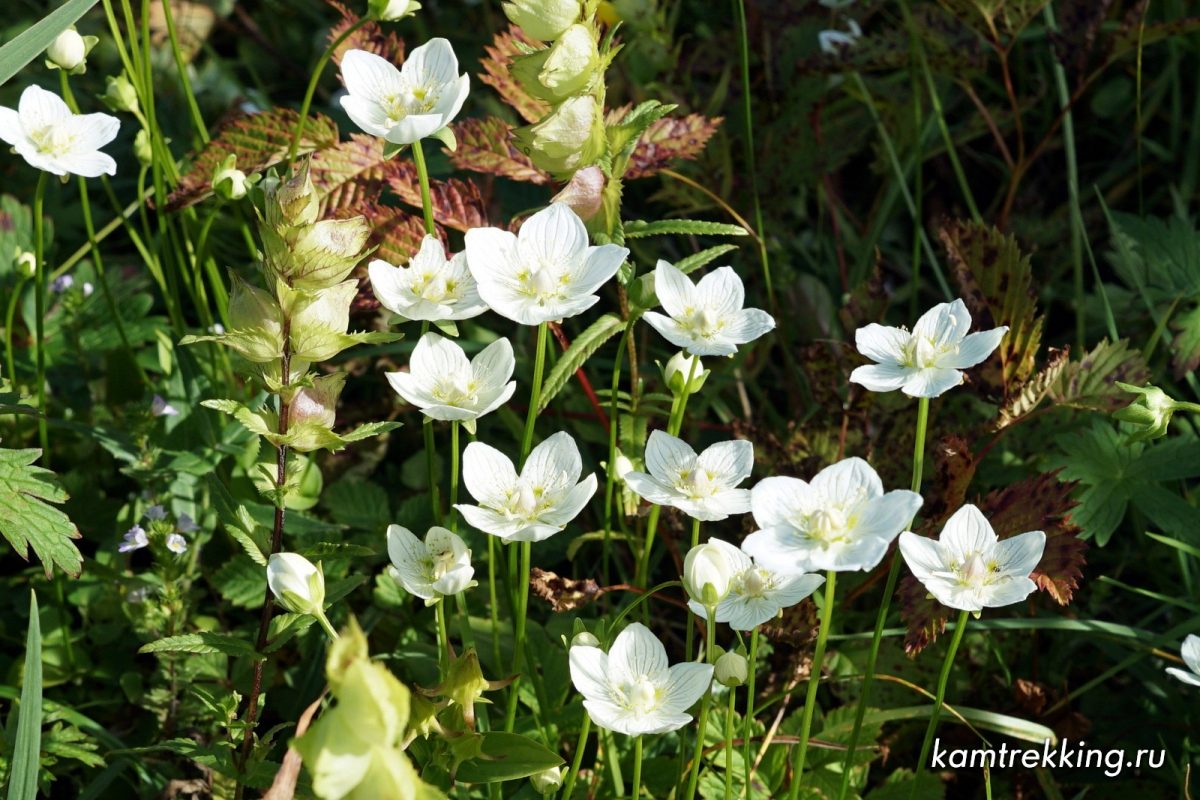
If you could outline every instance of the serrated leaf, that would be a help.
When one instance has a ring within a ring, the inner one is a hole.
[[[1044,318],[1038,314],[1030,260],[1021,253],[1015,238],[990,227],[970,222],[948,222],[938,232],[946,251],[953,276],[972,315],[974,326],[983,331],[1004,325],[1009,328],[996,351],[995,357],[980,365],[975,374],[987,385],[1008,398],[1034,373],[1041,340]]]
[[[623,223],[625,238],[638,238],[659,235],[695,235],[740,236],[748,235],[748,231],[743,226],[708,221],[679,219],[667,219],[655,221],[630,221]]]
[[[225,600],[234,606],[244,608],[258,608],[264,600],[267,585],[265,564],[258,564],[253,559],[234,556],[212,576],[213,584]]]
[[[262,436],[275,444],[279,437],[274,429],[273,420],[274,414],[269,419],[265,411],[255,412],[243,404],[233,400],[221,399],[211,399],[200,402],[203,406],[231,416],[252,433]]]
[[[266,567],[268,546],[266,540],[256,536],[259,527],[245,506],[237,504],[218,477],[211,475],[209,479],[211,494],[224,528],[242,547],[248,556],[261,567]]]
[[[596,320],[576,338],[562,355],[545,380],[539,402],[538,413],[544,411],[556,395],[563,389],[570,379],[602,345],[622,330],[625,324],[615,313],[607,313]]]
[[[356,529],[376,532],[380,532],[393,521],[388,493],[383,487],[376,483],[356,477],[346,476],[326,488],[322,495],[322,504],[329,512],[335,522]]]
[[[383,140],[377,137],[354,133],[349,139],[314,153],[311,159],[310,175],[321,202],[322,215],[337,217],[357,214],[362,206],[379,202],[385,181],[391,165],[384,155]]]
[[[435,180],[429,181],[433,215],[436,222],[447,227],[464,232],[473,228],[488,226],[486,211],[479,188],[473,181],[451,178],[445,181]],[[406,160],[391,163],[387,178],[387,185],[401,200],[417,209],[423,208],[417,172],[414,163]]]
[[[1037,373],[1027,381],[1000,406],[994,426],[997,431],[1019,421],[1034,410],[1048,395],[1052,387],[1059,382],[1064,372],[1069,366],[1069,348],[1060,349],[1050,348],[1050,354],[1047,364]]]
[[[255,656],[254,646],[249,642],[231,635],[211,632],[197,632],[162,638],[142,646],[138,652],[142,654],[161,653],[177,653],[208,654],[221,653],[232,656]]]
[[[524,54],[532,48],[540,47],[541,43],[528,38],[518,26],[510,25],[507,31],[496,32],[491,45],[485,47],[485,56],[479,61],[485,71],[477,76],[484,83],[493,87],[505,102],[511,107],[528,123],[535,123],[550,111],[550,105],[529,95],[512,76],[509,69],[514,58]]]
[[[64,503],[69,498],[52,471],[32,465],[41,455],[41,449],[0,450],[0,531],[21,558],[28,560],[30,548],[42,564],[48,577],[52,575],[53,568],[57,567],[72,576],[78,576],[82,569],[82,556],[71,540],[81,538],[79,531],[66,514],[52,505]]]
[[[211,180],[216,167],[230,154],[237,155],[237,168],[249,175],[259,173],[285,160],[299,119],[298,112],[280,107],[263,112],[242,116],[225,125],[209,143],[195,156],[173,192],[167,197],[166,210],[173,211],[196,204],[212,194]],[[302,155],[333,146],[339,141],[338,127],[326,116],[312,112],[307,120],[297,153]]]
[[[709,117],[699,114],[690,114],[680,117],[666,117],[653,123],[643,132],[630,156],[623,178],[629,180],[651,177],[678,160],[694,160],[702,153],[708,142],[723,122],[723,117]]]
[[[1174,316],[1171,322],[1171,329],[1177,332],[1171,343],[1172,361],[1176,378],[1182,378],[1188,373],[1200,368],[1200,304]]]
[[[554,768],[564,763],[562,758],[544,746],[526,736],[500,731],[492,731],[482,734],[481,749],[479,756],[464,762],[457,768],[456,780],[471,783],[484,783],[515,780]]]
[[[1117,251],[1114,264],[1123,280],[1133,288],[1148,290],[1159,299],[1200,296],[1200,233],[1188,222],[1177,217],[1165,219],[1142,217],[1120,212],[1110,212],[1110,221]]]
[[[518,149],[512,141],[513,126],[497,117],[467,119],[452,125],[458,144],[456,151],[447,151],[447,155],[454,166],[461,169],[509,178],[513,180],[542,185],[551,183],[551,176],[533,164],[532,160]]]
[[[375,256],[394,265],[405,265],[419,249],[426,232],[421,217],[405,210],[381,205],[369,204],[360,209],[372,230],[370,242],[376,249]],[[439,238],[445,241],[444,231],[438,231]],[[365,284],[362,288],[369,293],[369,284]]]
[[[1129,396],[1115,384],[1119,382],[1140,386],[1148,379],[1149,373],[1140,352],[1130,348],[1128,339],[1113,343],[1103,340],[1079,360],[1068,363],[1048,387],[1047,395],[1055,404],[1075,408],[1111,412],[1127,404]]]

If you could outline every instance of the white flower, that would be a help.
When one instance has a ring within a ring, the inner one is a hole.
[[[631,736],[664,733],[678,729],[692,722],[692,716],[686,712],[709,690],[714,669],[712,665],[689,662],[669,666],[664,645],[641,623],[631,623],[619,634],[607,654],[597,647],[573,646],[569,655],[571,678],[575,687],[584,697],[584,706],[595,725],[604,729]]]
[[[738,572],[739,562],[735,555],[740,551],[720,539],[712,539],[707,542],[691,548],[685,556],[682,579],[685,589],[690,597],[689,606],[694,602],[702,607],[718,605],[729,593],[732,582]]]
[[[515,365],[512,345],[503,337],[490,344],[469,361],[462,348],[453,341],[432,333],[426,333],[416,345],[411,356],[409,372],[388,373],[387,378],[393,389],[408,402],[420,408],[425,415],[436,420],[468,422],[467,429],[473,429],[474,421],[508,401],[515,391],[515,381],[510,381]]]
[[[152,415],[157,417],[164,416],[175,416],[179,414],[178,410],[162,397],[161,395],[155,394],[152,400],[151,407],[151,411]]]
[[[421,8],[421,4],[412,0],[369,0],[368,5],[369,14],[372,18],[384,21],[397,21],[415,13]]]
[[[270,556],[267,567],[267,576],[268,584],[273,594],[282,606],[291,612],[319,616],[323,614],[323,608],[325,589],[322,571],[301,555],[294,553],[275,553]]]
[[[426,321],[461,320],[480,315],[488,309],[479,296],[475,281],[467,267],[466,253],[460,253],[447,260],[443,244],[435,237],[426,235],[420,248],[405,267],[397,267],[379,258],[370,262],[368,271],[374,294],[384,307],[408,319]]]
[[[554,795],[562,785],[566,771],[566,767],[554,767],[535,774],[529,777],[530,783],[534,789],[536,791],[543,795]]]
[[[769,477],[758,483],[751,492],[752,512],[760,530],[745,538],[743,549],[761,563],[769,563],[775,571],[787,574],[812,572],[870,570],[882,560],[891,542],[908,524],[922,504],[922,498],[912,491],[898,490],[885,493],[879,477],[867,462],[859,458],[849,458],[823,469],[809,482],[789,477]]]
[[[1196,686],[1200,686],[1200,636],[1194,635],[1187,635],[1181,648],[1181,655],[1188,670],[1173,667],[1166,668],[1167,673],[1186,683]]]
[[[88,49],[83,37],[72,26],[62,31],[52,42],[46,51],[46,56],[55,66],[68,71],[74,70],[84,63]]]
[[[667,314],[647,310],[644,318],[671,343],[699,356],[734,355],[739,345],[755,340],[775,327],[775,321],[768,313],[759,309],[744,309],[744,288],[740,277],[729,267],[721,267],[707,274],[696,285],[681,271],[666,261],[659,260],[655,272],[655,292]]]
[[[598,302],[595,291],[616,274],[629,252],[626,248],[610,244],[589,247],[587,231],[582,221],[566,203],[553,203],[525,221],[517,234],[496,228],[476,228],[468,231],[465,238],[468,266],[477,283],[480,296],[497,313],[520,324],[535,325],[576,315]]]
[[[992,330],[968,334],[972,319],[962,300],[937,305],[922,315],[912,331],[872,323],[856,331],[856,345],[859,352],[876,363],[858,367],[851,373],[850,380],[876,392],[887,392],[900,389],[908,396],[934,398],[961,384],[964,380],[961,370],[980,364],[992,354],[1009,328],[1003,326]]]
[[[352,121],[366,132],[402,146],[441,133],[460,111],[470,88],[467,74],[457,75],[458,63],[450,43],[445,38],[434,38],[413,50],[399,69],[382,57],[364,50],[350,50],[342,58],[341,67],[343,80],[348,93],[339,100]]]
[[[735,488],[750,476],[753,466],[753,444],[745,440],[734,440],[713,444],[698,455],[691,447],[680,439],[656,429],[650,434],[644,460],[650,474],[629,471],[624,477],[626,484],[641,497],[654,504],[672,506],[701,521],[718,521],[734,514],[743,514],[750,511],[750,490]]]
[[[116,161],[98,150],[116,137],[120,124],[118,118],[102,113],[74,115],[60,96],[32,84],[22,92],[17,110],[0,106],[0,139],[7,143],[33,167],[60,176],[70,174],[86,177],[96,177],[102,174],[116,175]]]
[[[714,538],[707,543],[720,549],[732,567],[733,572],[729,582],[728,594],[718,603],[715,614],[717,623],[728,623],[733,630],[749,631],[777,617],[781,610],[797,604],[822,585],[825,577],[814,574],[782,574],[763,566],[745,552],[722,540]],[[700,617],[707,619],[707,614],[703,605],[695,600],[689,600],[689,608]]]
[[[471,526],[509,542],[541,541],[564,529],[580,512],[596,491],[598,479],[591,473],[581,482],[582,462],[578,448],[569,434],[560,431],[533,448],[519,476],[511,461],[496,449],[480,442],[469,443],[463,453],[463,482],[479,506],[462,504],[455,506]]]
[[[835,29],[821,30],[818,34],[818,40],[821,51],[829,55],[838,55],[842,48],[854,45],[862,35],[861,28],[855,20],[848,20],[848,32],[843,32]]]
[[[730,688],[735,688],[744,684],[748,678],[749,666],[746,657],[737,652],[730,651],[725,653],[718,658],[715,664],[714,678],[719,683]]]
[[[123,542],[118,547],[118,551],[122,553],[144,548],[149,544],[148,536],[145,530],[139,525],[134,524],[123,536]]]
[[[177,554],[183,554],[187,549],[187,543],[184,537],[177,533],[171,533],[166,537],[165,544],[168,550]]]
[[[443,596],[457,594],[473,585],[474,570],[471,564],[471,552],[461,538],[446,528],[434,526],[428,530],[424,543],[406,528],[394,524],[388,526],[386,534],[388,551],[392,566],[392,575],[408,592],[427,601],[435,602]]]
[[[1043,531],[1027,532],[999,541],[991,525],[976,506],[968,504],[959,509],[945,524],[939,541],[908,532],[901,534],[899,548],[909,568],[936,600],[949,607],[979,613],[983,608],[1007,606],[1021,601],[1038,588],[1030,576],[1043,556],[1046,538]]]
[[[90,282],[85,281],[82,285],[82,291],[84,298],[89,297],[93,294],[94,290],[94,285]]]

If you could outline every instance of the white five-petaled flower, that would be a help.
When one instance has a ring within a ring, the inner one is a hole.
[[[1184,682],[1196,686],[1200,686],[1200,636],[1194,635],[1187,635],[1181,648],[1181,656],[1188,669],[1181,669],[1173,666],[1166,669],[1167,673]]]
[[[900,389],[909,396],[927,398],[937,397],[964,381],[962,371],[985,361],[998,346],[1008,328],[1004,326],[987,331],[968,334],[972,318],[961,298],[952,303],[939,304],[923,314],[911,331],[872,323],[856,331],[856,345],[859,352],[876,363],[858,367],[851,373],[850,380],[876,392],[887,392]]]
[[[468,319],[483,313],[488,308],[479,297],[475,280],[468,269],[465,251],[446,259],[444,246],[436,237],[426,235],[422,241],[421,247],[405,267],[397,267],[379,258],[370,262],[368,272],[374,294],[384,307],[410,320],[435,321]]]
[[[1043,531],[1032,531],[999,540],[991,525],[976,506],[968,504],[959,509],[947,521],[938,541],[906,531],[900,537],[899,548],[911,571],[935,599],[948,607],[977,613],[988,607],[1001,607],[1020,602],[1038,588],[1030,576],[1043,556],[1046,538]]]
[[[441,133],[459,112],[469,91],[469,80],[466,74],[459,75],[457,59],[449,42],[443,38],[434,38],[413,50],[399,69],[382,57],[364,50],[350,50],[343,56],[341,64],[342,75],[348,94],[341,99],[341,104],[351,119],[364,131],[395,144],[404,145]]]
[[[582,461],[577,445],[567,432],[559,432],[549,437],[532,450],[519,476],[512,462],[498,450],[480,442],[468,443],[463,456],[463,479],[465,486],[479,505],[459,504],[455,506],[471,526],[509,542],[532,542],[541,541],[564,529],[580,512],[596,491],[598,479],[591,473],[581,482]]]
[[[781,610],[795,605],[815,591],[825,580],[822,575],[800,573],[789,575],[780,574],[751,559],[744,551],[723,540],[712,538],[707,543],[722,549],[735,571],[726,596],[718,603],[715,616],[718,623],[727,623],[734,630],[749,631],[778,616]],[[701,618],[708,619],[703,604],[689,599],[689,608]]]
[[[604,729],[631,736],[664,733],[678,729],[693,721],[688,711],[709,689],[714,669],[712,665],[689,662],[669,666],[665,646],[641,623],[631,623],[618,635],[608,653],[597,647],[578,645],[571,647],[569,659],[572,683],[584,697],[584,705],[594,723]]]
[[[429,529],[423,542],[406,528],[394,524],[388,526],[386,534],[388,553],[392,563],[391,574],[409,593],[421,598],[429,604],[436,603],[441,597],[456,594],[472,586],[474,570],[471,564],[471,552],[460,537],[446,528],[436,526]]]
[[[826,571],[871,570],[882,560],[891,542],[909,523],[923,502],[919,495],[905,489],[885,493],[878,475],[867,462],[859,458],[849,458],[823,469],[809,482],[790,477],[769,477],[758,483],[751,492],[752,513],[760,529],[746,538],[742,548],[759,562],[771,564],[776,571],[786,574]]]
[[[0,106],[0,139],[7,143],[33,167],[60,176],[72,174],[84,177],[96,177],[103,174],[116,175],[115,159],[99,151],[116,137],[120,124],[116,117],[102,113],[74,114],[60,96],[32,84],[22,92],[17,110]]]
[[[432,419],[447,421],[464,421],[468,430],[473,430],[475,420],[499,407],[514,394],[516,383],[510,380],[515,364],[512,345],[503,337],[488,345],[470,361],[457,343],[433,333],[426,333],[416,345],[411,356],[409,372],[388,373],[387,378],[393,389],[406,401],[422,409],[423,413]]]
[[[149,543],[147,532],[139,525],[135,524],[123,536],[123,541],[118,547],[118,551],[124,553],[147,547]]]
[[[735,488],[750,475],[753,467],[753,444],[745,440],[734,440],[713,444],[698,455],[691,447],[680,439],[657,429],[650,434],[644,459],[649,473],[629,472],[623,478],[633,491],[651,503],[675,507],[700,521],[719,521],[735,514],[750,512],[750,490]]]
[[[477,283],[480,296],[489,307],[501,315],[520,324],[535,325],[577,315],[594,305],[599,299],[595,292],[616,274],[629,252],[626,248],[611,244],[589,247],[587,230],[578,215],[565,203],[553,203],[525,221],[517,234],[497,228],[476,228],[468,231],[465,238],[468,266]]]
[[[188,548],[186,540],[183,536],[177,533],[171,533],[166,537],[165,542],[167,549],[176,554],[183,554]]]
[[[738,346],[757,339],[775,327],[775,320],[764,310],[743,308],[745,298],[743,283],[731,267],[721,267],[707,274],[695,284],[680,270],[668,262],[660,260],[655,269],[655,293],[667,314],[647,310],[644,318],[668,341],[693,355],[706,356],[730,356],[736,353]]]

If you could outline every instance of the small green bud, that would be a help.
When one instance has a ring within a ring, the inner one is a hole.
[[[672,394],[677,396],[683,392],[686,382],[688,394],[694,394],[700,390],[709,375],[709,370],[704,368],[702,362],[698,356],[689,356],[683,351],[678,351],[667,363],[663,370],[664,379]]]
[[[36,259],[35,254],[29,251],[18,251],[14,260],[17,271],[23,277],[27,279],[35,277],[36,273]]]
[[[153,162],[153,150],[148,132],[144,127],[136,133],[134,141],[134,153],[140,165],[146,167],[150,167]]]
[[[1136,430],[1128,438],[1132,442],[1153,440],[1166,435],[1173,414],[1183,406],[1171,398],[1162,390],[1155,386],[1137,387],[1117,381],[1118,386],[1126,391],[1140,395],[1131,404],[1113,413],[1114,418],[1133,426]]]
[[[214,172],[212,179],[212,186],[215,193],[220,197],[226,200],[238,200],[245,196],[251,183],[244,172],[236,168],[237,155],[231,152],[220,164]]]
[[[123,72],[115,76],[108,77],[106,92],[100,99],[112,110],[138,114],[140,107],[137,93],[133,85]]]
[[[716,680],[723,685],[731,688],[735,688],[744,684],[748,677],[748,663],[745,657],[736,652],[725,652],[716,662],[714,675]]]
[[[327,446],[336,439],[330,436],[335,422],[338,399],[346,378],[346,372],[337,372],[312,379],[312,386],[301,388],[291,396],[289,408],[289,442],[293,449],[302,452],[308,452]]]
[[[310,224],[284,228],[281,232],[264,227],[261,231],[264,249],[264,261],[270,272],[294,287],[302,289],[321,289],[343,281],[366,254],[365,247],[372,231],[363,216],[340,220],[323,220]]]
[[[381,21],[398,21],[417,12],[421,8],[421,4],[412,0],[368,0],[368,16],[373,19]]]
[[[266,220],[269,227],[277,230],[285,226],[311,225],[317,221],[319,210],[319,201],[310,175],[309,162],[305,161],[298,172],[276,186],[273,191],[268,191],[266,207]]]
[[[565,774],[565,768],[559,767],[555,767],[543,771],[530,776],[529,780],[534,790],[543,795],[550,795],[555,793],[562,786]]]

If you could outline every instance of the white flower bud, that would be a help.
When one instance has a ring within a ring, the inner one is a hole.
[[[746,658],[737,652],[727,652],[715,661],[715,679],[725,686],[733,688],[743,685],[748,677],[748,663]]]
[[[530,776],[530,782],[535,790],[544,795],[549,795],[554,793],[562,786],[565,772],[564,768],[558,767],[554,767],[543,771]]]
[[[88,48],[82,36],[73,27],[69,27],[57,36],[46,51],[47,58],[54,65],[69,72],[75,70],[84,64],[87,54]]]
[[[267,567],[267,578],[269,587],[279,603],[290,612],[323,617],[323,608],[325,589],[322,571],[301,555],[294,553],[277,553],[271,555]]]
[[[368,0],[368,14],[371,18],[383,21],[397,21],[413,14],[421,8],[421,4],[412,0]]]
[[[572,647],[580,646],[595,647],[600,647],[600,640],[593,634],[587,631],[583,631],[573,636],[571,643]]]
[[[17,254],[15,261],[16,267],[20,275],[26,278],[31,278],[35,276],[36,272],[36,259],[34,253],[27,251],[22,251]]]
[[[577,0],[513,0],[503,3],[503,10],[510,21],[519,27],[532,38],[544,41],[552,41],[560,37],[581,16],[581,3]]]
[[[215,193],[226,200],[238,200],[246,195],[249,184],[246,174],[236,167],[236,154],[230,154],[218,167],[214,172],[212,180],[212,186]]]
[[[711,542],[693,547],[685,556],[683,581],[686,589],[691,598],[707,608],[713,608],[728,595],[731,583],[737,570],[730,558],[720,546]]]
[[[683,351],[678,351],[667,363],[663,371],[665,381],[673,394],[678,395],[684,391],[685,383],[688,394],[694,394],[702,387],[709,373],[704,367],[698,356],[689,356]]]

